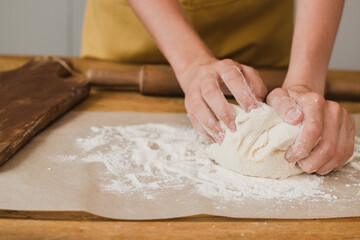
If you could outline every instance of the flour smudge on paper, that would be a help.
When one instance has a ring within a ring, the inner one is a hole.
[[[325,184],[327,177],[315,175],[301,175],[279,180],[244,176],[219,166],[209,159],[206,152],[208,145],[202,137],[192,128],[179,125],[155,124],[91,127],[91,133],[86,138],[78,138],[75,143],[81,151],[78,155],[57,155],[54,159],[58,161],[79,161],[91,163],[103,163],[106,169],[102,186],[105,191],[122,194],[143,193],[145,197],[152,199],[157,198],[153,195],[159,190],[191,188],[193,192],[207,198],[215,198],[230,201],[240,201],[246,199],[276,199],[290,201],[310,200],[315,201],[322,199],[333,201],[341,198],[335,191]],[[357,187],[360,194],[360,182],[358,177],[352,177],[359,171],[355,168],[360,165],[357,160],[339,172],[331,174],[330,176],[340,176],[345,174],[352,186]]]

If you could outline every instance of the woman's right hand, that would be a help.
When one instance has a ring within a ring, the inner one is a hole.
[[[258,107],[258,101],[263,101],[267,93],[267,90],[260,77],[257,71],[251,67],[241,64],[229,59],[219,60],[212,57],[198,63],[195,61],[187,70],[180,73],[176,73],[181,86],[185,94],[185,105],[190,120],[196,130],[207,137],[210,142],[215,142],[222,143],[224,136],[224,131],[220,126],[218,119],[224,122],[231,131],[236,131],[235,118],[235,114],[232,108],[224,96],[222,89],[227,88],[235,98],[241,108],[247,112]]]
[[[192,123],[195,128],[212,142],[222,142],[224,133],[219,124],[218,119],[222,120],[231,130],[236,131],[235,121],[235,115],[232,108],[228,103],[221,90],[222,87],[227,87],[240,105],[246,112],[257,107],[257,100],[263,101],[266,94],[266,88],[257,72],[252,68],[235,62],[229,59],[221,60],[214,58],[211,51],[197,34],[183,10],[178,0],[165,1],[161,0],[146,1],[138,0],[128,0],[131,7],[154,39],[157,45],[164,55],[174,70],[181,86],[185,94],[185,105]]]

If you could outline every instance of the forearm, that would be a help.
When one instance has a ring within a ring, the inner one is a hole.
[[[310,90],[323,94],[324,93],[326,74],[330,57],[334,43],[342,12],[344,0],[334,0],[330,1],[326,0],[297,0],[297,9],[290,63],[288,74],[284,83],[283,87],[288,87],[296,85],[300,85],[304,86]]]
[[[173,68],[177,73],[183,71],[188,68],[192,61],[209,58],[212,57],[212,53],[203,42],[193,28],[187,18],[178,1],[176,0],[127,0],[135,13],[155,40],[158,46]]]

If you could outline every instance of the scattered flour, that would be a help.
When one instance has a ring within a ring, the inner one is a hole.
[[[76,139],[76,143],[80,151],[78,155],[56,155],[56,161],[78,161],[104,164],[107,171],[104,176],[103,188],[107,191],[118,193],[128,193],[141,192],[149,199],[154,199],[153,193],[159,190],[188,188],[192,191],[205,197],[237,201],[248,199],[274,199],[291,201],[292,200],[306,200],[316,201],[320,199],[334,200],[338,198],[332,189],[324,186],[324,177],[305,174],[284,179],[273,179],[250,177],[241,175],[218,165],[209,159],[206,152],[208,145],[202,137],[189,127],[177,125],[155,124],[145,124],[141,125],[134,125],[91,127],[91,132],[88,137]],[[357,177],[354,184],[360,188],[360,183]],[[352,162],[353,169],[358,167],[359,163]]]

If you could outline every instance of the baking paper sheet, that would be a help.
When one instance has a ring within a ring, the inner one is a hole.
[[[286,218],[290,219],[313,218],[324,218],[360,216],[360,172],[354,173],[348,166],[341,172],[331,174],[324,179],[324,186],[333,189],[328,194],[336,194],[337,198],[332,200],[316,199],[298,200],[260,199],[253,198],[240,201],[232,201],[221,196],[211,197],[204,196],[192,190],[194,186],[185,186],[181,188],[155,190],[151,199],[141,191],[124,194],[115,193],[104,190],[103,186],[107,179],[106,170],[103,164],[95,162],[90,163],[78,161],[54,161],[53,156],[64,154],[78,155],[79,151],[76,146],[76,138],[88,136],[91,126],[116,126],[122,124],[164,123],[190,126],[187,116],[183,114],[164,114],[97,112],[80,112],[72,111],[64,116],[38,135],[22,149],[0,169],[0,209],[15,210],[74,211],[84,211],[106,217],[121,219],[155,219],[170,218],[202,214],[207,214],[243,218]],[[357,134],[359,137],[360,115],[355,115],[357,126]],[[347,176],[351,173],[351,179]]]

